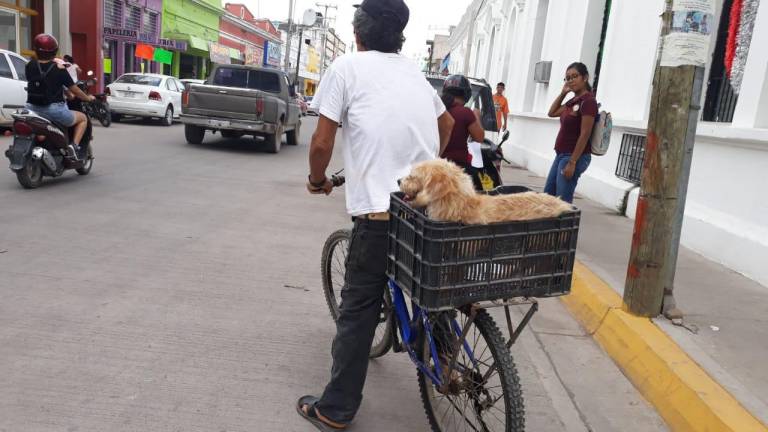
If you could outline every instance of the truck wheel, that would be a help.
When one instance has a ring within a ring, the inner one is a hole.
[[[242,133],[235,131],[221,130],[223,131],[220,131],[222,137],[226,139],[238,139],[242,137],[243,135]]]
[[[298,122],[293,130],[286,133],[287,137],[287,144],[293,146],[295,146],[299,144],[301,122]]]
[[[278,126],[276,133],[271,135],[265,135],[265,137],[267,152],[274,154],[279,153],[281,147],[283,131],[282,126]]]
[[[189,144],[202,144],[205,134],[205,129],[198,126],[186,124],[185,127],[185,138]]]

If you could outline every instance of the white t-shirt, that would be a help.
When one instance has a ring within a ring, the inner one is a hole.
[[[335,60],[326,72],[312,101],[312,107],[328,119],[342,123],[343,153],[345,166],[347,211],[353,216],[389,210],[390,193],[398,189],[397,180],[406,176],[414,163],[437,158],[440,145],[437,118],[445,112],[444,105],[433,88],[414,62],[399,54],[382,53],[377,51],[363,51],[344,55]]]
[[[67,67],[67,70],[70,75],[75,83],[77,83],[78,79],[77,70],[79,67],[78,65],[74,63]]]

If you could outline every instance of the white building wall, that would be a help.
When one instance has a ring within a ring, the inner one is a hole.
[[[762,191],[764,173],[768,163],[768,8],[766,0],[760,6],[742,90],[732,124],[700,122],[695,146],[682,239],[683,244],[768,286],[768,207]],[[605,0],[488,0],[480,12],[474,42],[488,41],[492,28],[496,28],[496,47],[492,53],[480,53],[480,60],[493,56],[487,79],[505,81],[512,114],[509,123],[511,138],[506,154],[509,159],[540,175],[546,175],[554,156],[553,146],[560,122],[545,115],[561,88],[565,69],[570,62],[581,61],[594,73],[597,57]],[[580,181],[576,192],[633,218],[638,192],[634,186],[615,177],[615,172],[623,133],[646,133],[664,0],[613,0],[605,44],[597,98],[604,109],[613,113],[614,125],[611,148],[607,156],[593,157],[592,164]],[[534,64],[542,60],[553,61],[550,84],[533,83]],[[466,37],[452,36],[452,59],[458,63],[464,59],[464,53],[456,55]],[[717,0],[718,15],[722,8],[722,0]],[[451,72],[462,71],[452,65]],[[712,50],[716,35],[713,31]]]

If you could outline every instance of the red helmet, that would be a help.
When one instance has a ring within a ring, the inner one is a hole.
[[[58,40],[57,42],[56,38],[49,34],[39,34],[34,38],[33,43],[33,48],[36,53],[40,54],[40,53],[44,54],[53,55],[58,51],[59,47]]]

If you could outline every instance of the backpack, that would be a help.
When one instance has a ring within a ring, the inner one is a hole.
[[[46,106],[52,103],[55,96],[52,92],[46,79],[46,78],[51,71],[57,67],[55,63],[51,62],[48,71],[43,72],[39,62],[35,61],[35,64],[39,73],[33,77],[28,77],[28,83],[27,87],[28,97],[28,103],[39,106]]]
[[[591,151],[593,155],[601,156],[606,154],[609,148],[612,129],[612,117],[610,112],[600,111],[595,121],[590,139]]]

